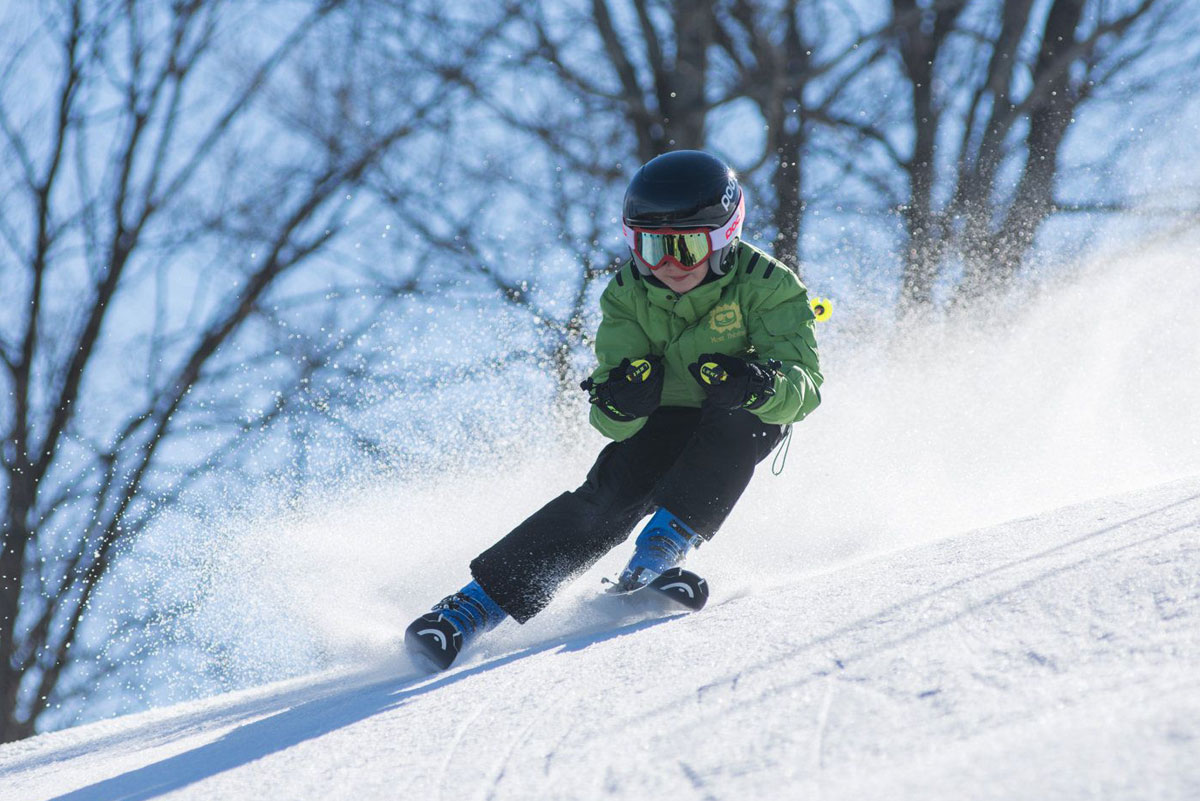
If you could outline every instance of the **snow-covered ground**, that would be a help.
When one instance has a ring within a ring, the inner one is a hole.
[[[681,799],[1200,799],[1200,277],[1193,244],[1131,253],[1000,307],[995,326],[948,319],[909,341],[873,337],[870,321],[851,311],[822,342],[827,375],[822,409],[798,427],[787,470],[777,478],[763,467],[718,537],[689,560],[714,587],[709,607],[700,614],[646,616],[615,609],[597,596],[598,578],[619,569],[628,552],[617,548],[524,628],[507,621],[444,676],[420,676],[397,647],[405,622],[466,581],[469,559],[553,496],[578,484],[604,441],[591,431],[513,451],[510,464],[485,460],[462,474],[324,488],[281,510],[266,486],[263,504],[151,549],[144,567],[149,586],[199,588],[165,641],[190,644],[150,678],[143,701],[161,708],[0,746],[0,801],[283,798],[290,799],[645,799],[659,792]],[[205,677],[248,690],[173,706],[162,704],[212,690]],[[88,714],[109,714],[100,696]]]
[[[715,584],[709,608],[696,615],[619,616],[583,590],[523,628],[508,622],[464,664],[442,676],[422,677],[401,656],[366,670],[328,673],[54,733],[0,747],[0,797],[3,801],[179,799],[533,799],[668,798],[683,799],[1200,799],[1200,477],[1113,496],[779,579],[766,586]]]

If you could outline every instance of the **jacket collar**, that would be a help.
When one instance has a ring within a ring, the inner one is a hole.
[[[732,282],[740,267],[740,258],[737,265],[725,274],[711,281],[706,281],[682,295],[656,283],[643,281],[649,302],[691,323],[696,322],[705,317],[718,303],[726,287]]]

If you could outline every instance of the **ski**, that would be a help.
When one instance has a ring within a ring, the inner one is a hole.
[[[675,566],[667,570],[648,583],[629,586],[607,579],[603,580],[610,586],[605,590],[606,594],[622,597],[641,595],[647,590],[656,596],[670,601],[691,611],[698,611],[704,607],[708,599],[709,591],[706,580],[695,573]]]
[[[419,666],[432,673],[447,669],[457,657],[463,645],[463,637],[457,628],[440,613],[430,612],[421,616],[410,625],[405,633],[405,646]]]

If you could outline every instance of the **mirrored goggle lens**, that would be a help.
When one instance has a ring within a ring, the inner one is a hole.
[[[650,233],[637,231],[638,253],[647,264],[656,267],[668,256],[684,267],[695,267],[710,256],[710,243],[708,233],[704,231],[681,233]]]

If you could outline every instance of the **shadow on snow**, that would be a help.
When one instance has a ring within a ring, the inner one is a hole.
[[[587,634],[574,634],[537,645],[435,678],[404,676],[374,682],[315,698],[267,717],[239,726],[215,741],[56,797],[53,801],[143,801],[180,789],[211,776],[233,769],[379,714],[397,709],[415,698],[539,653],[555,650],[576,651],[673,620],[682,615],[676,614],[626,624],[615,629]],[[290,693],[285,695],[285,702],[296,697]]]

